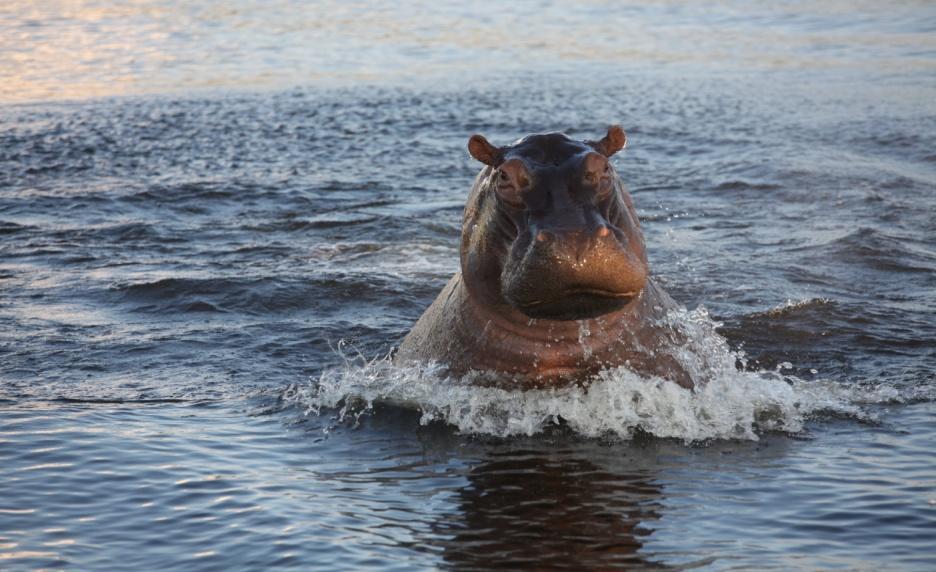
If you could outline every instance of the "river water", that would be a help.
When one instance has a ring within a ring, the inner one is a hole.
[[[630,3],[398,3],[381,9],[354,2],[153,2],[6,2],[0,17],[0,569],[485,569],[501,567],[930,570],[936,567],[936,11],[929,2]],[[613,158],[641,214],[653,274],[685,308],[670,318],[691,337],[684,355],[715,364],[710,385],[693,393],[621,370],[604,372],[587,390],[513,392],[460,385],[429,366],[398,368],[384,360],[456,269],[461,210],[477,168],[464,147],[474,131],[501,145],[528,133],[559,129],[578,138],[598,137],[614,121],[629,132],[629,149]]]

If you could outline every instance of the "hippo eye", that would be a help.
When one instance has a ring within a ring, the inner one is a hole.
[[[501,200],[513,207],[522,209],[525,205],[525,196],[531,188],[530,172],[522,160],[516,157],[507,160],[498,168],[493,180],[493,189]]]
[[[612,190],[614,188],[612,175],[609,166],[602,174],[596,184],[598,197],[606,197]]]
[[[602,175],[602,184],[610,184],[613,178],[613,172],[610,165],[606,165],[606,166]]]
[[[528,180],[524,174],[515,172],[510,173],[505,169],[498,172],[494,188],[497,195],[504,201],[511,206],[517,208],[523,208],[524,204],[524,194],[528,187]]]

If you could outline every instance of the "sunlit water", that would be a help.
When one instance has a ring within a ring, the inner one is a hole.
[[[0,505],[0,569],[453,568],[507,567],[782,569],[933,569],[936,563],[936,75],[936,11],[927,3],[785,2],[754,10],[748,3],[692,4],[409,4],[376,11],[354,3],[178,3],[166,1],[115,5],[93,2],[7,3],[0,7]],[[603,372],[588,388],[512,392],[449,380],[431,363],[401,369],[384,360],[456,268],[461,209],[476,168],[464,149],[471,132],[502,144],[530,131],[563,130],[575,137],[596,137],[613,120],[629,131],[629,149],[614,159],[638,204],[654,275],[685,308],[668,317],[689,339],[672,352],[689,367],[706,368],[713,381],[695,393],[621,369]]]

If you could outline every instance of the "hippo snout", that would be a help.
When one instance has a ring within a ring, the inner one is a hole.
[[[519,248],[523,253],[511,253],[502,276],[503,295],[511,305],[532,318],[567,320],[592,318],[620,309],[634,299],[645,286],[647,278],[647,265],[628,249],[625,236],[605,223],[584,229],[538,229],[525,248]]]

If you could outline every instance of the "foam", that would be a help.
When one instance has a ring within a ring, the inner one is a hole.
[[[687,342],[667,349],[697,380],[702,376],[709,381],[690,391],[662,378],[642,376],[623,366],[602,371],[583,387],[573,386],[549,389],[513,390],[471,384],[471,376],[461,379],[448,378],[439,364],[394,365],[388,358],[368,360],[359,355],[348,357],[346,345],[338,348],[344,359],[340,366],[328,369],[309,384],[290,388],[285,398],[316,415],[326,410],[337,409],[339,422],[371,413],[375,404],[388,403],[421,411],[421,423],[444,422],[464,433],[505,437],[538,434],[560,423],[585,438],[631,439],[637,432],[692,442],[720,439],[757,440],[764,431],[802,432],[805,420],[820,413],[874,419],[861,405],[869,403],[900,401],[901,390],[891,387],[859,388],[828,380],[805,381],[783,373],[784,365],[776,371],[741,371],[735,362],[744,362],[744,354],[730,349],[703,307],[693,311],[677,310],[666,318],[686,336]]]

